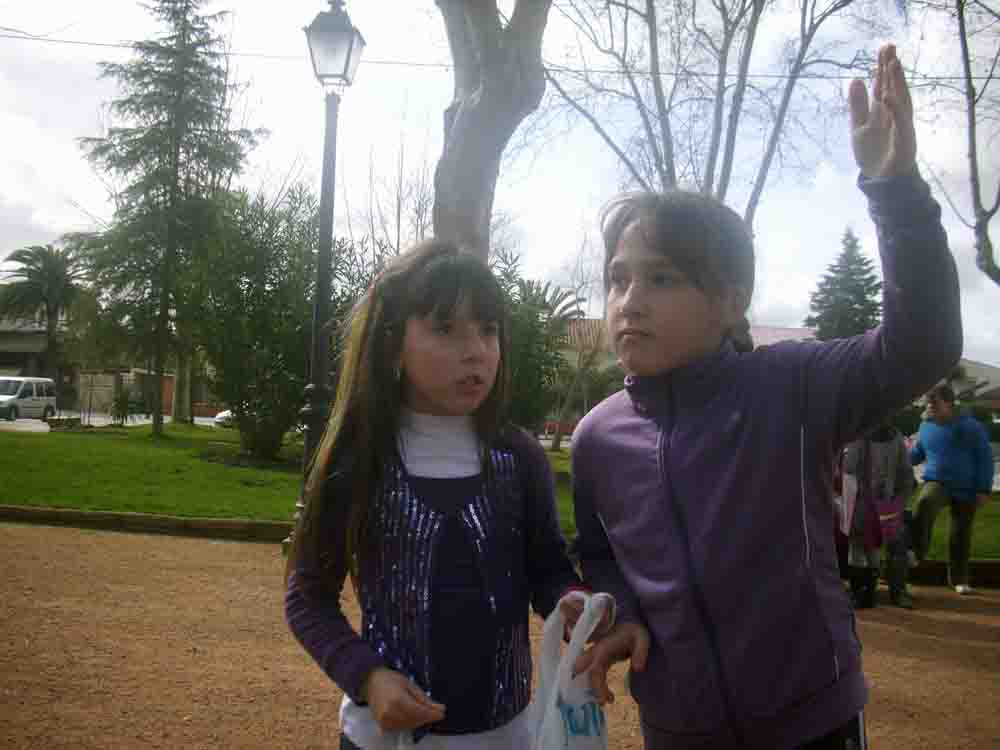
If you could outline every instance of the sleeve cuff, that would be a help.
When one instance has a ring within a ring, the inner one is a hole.
[[[353,702],[359,705],[365,705],[360,695],[362,686],[372,671],[385,665],[381,658],[365,646],[364,653],[357,654],[356,661],[345,674],[341,686],[344,691]]]
[[[916,169],[911,174],[886,177],[867,177],[860,173],[856,183],[869,200],[873,215],[901,221],[912,220],[915,212],[934,212],[936,205],[932,199],[929,187]]]

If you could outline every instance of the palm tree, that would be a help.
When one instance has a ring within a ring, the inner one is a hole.
[[[582,318],[584,314],[582,307],[586,301],[571,290],[566,290],[547,282],[544,285],[534,280],[518,279],[518,296],[521,303],[533,305],[543,311],[545,321],[551,333],[559,338],[565,336],[570,320]]]
[[[35,245],[16,250],[7,257],[6,262],[19,265],[7,274],[5,284],[0,285],[0,317],[17,318],[34,318],[40,311],[44,316],[47,342],[45,359],[46,371],[55,377],[58,361],[57,329],[61,314],[67,309],[79,293],[83,276],[83,267],[79,256],[70,248],[57,248],[51,245]]]

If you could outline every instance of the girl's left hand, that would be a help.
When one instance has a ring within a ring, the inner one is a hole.
[[[616,625],[603,637],[579,657],[573,668],[573,676],[589,671],[589,683],[599,704],[614,703],[615,697],[608,685],[608,672],[611,666],[620,661],[629,660],[631,671],[640,672],[645,669],[651,642],[649,632],[644,625],[634,622],[624,622]]]
[[[988,493],[980,493],[976,495],[976,501],[978,506],[983,506],[990,502],[992,496]]]
[[[912,102],[901,64],[897,58],[895,45],[889,44],[880,48],[871,102],[864,82],[859,79],[852,81],[849,92],[849,103],[853,149],[857,163],[865,177],[887,177],[911,174],[916,168],[916,142]]]

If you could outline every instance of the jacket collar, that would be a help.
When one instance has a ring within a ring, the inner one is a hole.
[[[724,374],[735,362],[739,355],[730,341],[725,339],[719,349],[713,353],[669,371],[648,376],[628,375],[625,379],[625,389],[640,413],[660,411],[667,403],[671,394],[688,405],[705,403],[717,390]]]

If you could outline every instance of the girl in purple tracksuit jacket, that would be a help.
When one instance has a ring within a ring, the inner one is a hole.
[[[638,705],[647,750],[835,748],[865,748],[863,712],[867,696],[852,608],[837,571],[830,468],[839,450],[943,377],[960,356],[962,341],[957,276],[936,205],[916,169],[912,105],[895,48],[881,49],[871,104],[863,82],[852,82],[850,102],[854,151],[878,236],[884,277],[883,324],[863,335],[830,342],[788,342],[754,350],[746,344],[746,313],[754,283],[754,258],[749,228],[730,210],[701,194],[628,194],[612,204],[604,222],[608,328],[627,375],[625,390],[608,398],[581,421],[573,439],[573,472],[579,552],[586,584],[617,597],[619,624],[580,661],[600,699],[611,700],[605,677],[611,662],[631,659],[630,690]]]
[[[298,522],[290,561],[285,613],[292,632],[324,671],[346,693],[340,710],[343,749],[396,750],[398,743],[416,740],[427,750],[503,750],[530,745],[531,727],[527,710],[532,671],[528,632],[529,605],[546,617],[567,590],[580,586],[557,523],[551,469],[537,440],[502,421],[506,365],[504,296],[487,265],[449,244],[430,240],[393,260],[362,301],[353,317],[335,404],[306,485],[306,510]],[[359,633],[348,621],[340,605],[341,589],[350,575],[362,613]]]

